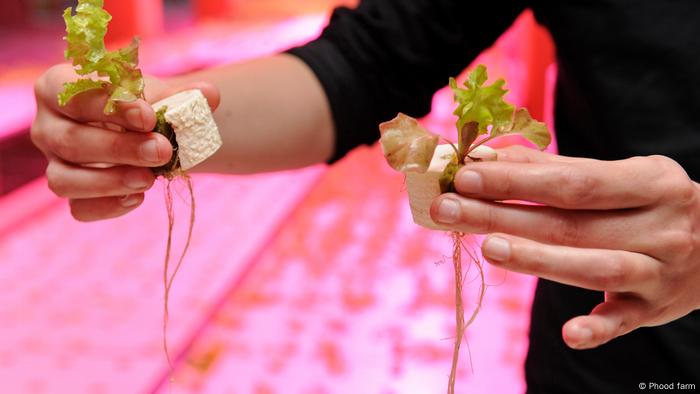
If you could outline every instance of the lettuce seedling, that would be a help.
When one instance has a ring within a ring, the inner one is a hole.
[[[112,17],[104,8],[104,0],[79,0],[74,14],[72,8],[67,8],[63,15],[67,34],[64,38],[67,43],[66,59],[71,60],[77,74],[83,76],[93,76],[64,84],[63,89],[58,96],[58,105],[65,106],[77,95],[93,90],[103,89],[109,96],[103,111],[106,115],[115,113],[118,103],[128,103],[144,97],[145,84],[143,74],[138,67],[140,38],[134,37],[130,45],[115,51],[106,50],[104,39]],[[167,180],[165,197],[168,217],[168,234],[164,267],[164,292],[163,345],[165,354],[172,373],[173,367],[168,348],[167,335],[167,328],[169,313],[168,306],[169,294],[175,277],[190,244],[195,216],[195,202],[191,180],[187,173],[180,170],[178,155],[178,146],[173,127],[165,119],[166,106],[156,112],[157,122],[153,131],[164,135],[173,146],[173,154],[170,162],[163,166],[151,169],[155,174],[164,176]],[[171,181],[179,176],[185,181],[190,195],[190,220],[186,244],[171,275],[169,268],[174,216]]]
[[[105,115],[115,113],[117,102],[132,102],[142,97],[145,85],[142,72],[138,67],[139,59],[138,53],[140,41],[138,37],[134,37],[129,46],[115,51],[110,51],[106,49],[104,41],[108,25],[112,18],[108,12],[103,9],[104,0],[79,0],[74,16],[71,7],[65,10],[63,16],[66,26],[66,34],[67,48],[64,55],[67,60],[71,60],[77,74],[84,76],[94,74],[101,78],[108,78],[108,80],[86,78],[64,84],[63,90],[59,95],[59,104],[64,107],[72,98],[81,93],[95,89],[105,89],[110,96],[104,108]]]
[[[459,169],[464,165],[466,159],[475,148],[495,138],[511,134],[519,134],[534,144],[540,149],[544,149],[551,143],[551,137],[546,124],[533,120],[526,108],[521,108],[516,111],[514,106],[506,102],[503,98],[508,91],[504,88],[505,82],[502,78],[489,85],[484,85],[488,79],[486,66],[480,65],[468,75],[463,88],[459,87],[455,79],[450,77],[449,84],[454,94],[454,99],[458,105],[454,113],[458,118],[456,124],[458,132],[458,153],[450,164],[446,167],[440,180],[441,189],[443,193],[456,191],[454,187],[454,178]],[[477,142],[480,135],[485,137]]]
[[[541,149],[547,148],[551,141],[550,133],[546,125],[533,119],[525,108],[517,109],[503,99],[506,94],[505,81],[501,78],[490,85],[486,85],[488,78],[486,67],[479,65],[469,75],[461,88],[452,77],[449,81],[457,107],[453,113],[457,116],[456,127],[458,136],[457,145],[449,141],[455,154],[442,156],[433,161],[439,138],[419,125],[417,120],[400,113],[396,118],[380,125],[382,149],[389,166],[411,177],[416,177],[428,171],[433,162],[438,163],[431,173],[421,179],[420,190],[412,190],[409,182],[409,193],[414,220],[428,226],[425,220],[431,199],[437,196],[437,181],[440,193],[455,192],[454,177],[467,160],[476,161],[480,159],[469,156],[478,147],[495,138],[512,134],[520,134]],[[464,317],[462,287],[464,280],[462,268],[463,238],[465,234],[451,230],[453,245],[452,255],[455,283],[455,307],[456,329],[451,370],[448,383],[448,394],[454,394],[460,347],[466,329],[475,319],[480,309],[485,292],[485,280],[481,264],[475,253],[466,250],[473,263],[477,265],[481,281],[477,305],[468,320]],[[438,179],[434,176],[442,165],[445,165]]]

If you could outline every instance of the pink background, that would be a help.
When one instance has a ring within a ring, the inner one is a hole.
[[[333,167],[319,166],[298,171],[252,176],[196,175],[194,179],[198,208],[192,246],[172,290],[169,336],[172,354],[177,360],[172,393],[430,393],[444,391],[449,373],[454,329],[453,284],[449,235],[420,228],[412,223],[401,176],[388,168],[377,146],[359,148]],[[86,225],[71,219],[67,203],[48,192],[45,178],[40,178],[0,199],[0,393],[168,393],[168,368],[161,346],[163,256],[167,226],[161,183],[148,193],[145,205],[124,218]],[[523,393],[523,368],[534,279],[486,266],[488,289],[481,314],[468,330],[460,361],[458,393]],[[285,17],[198,22],[144,41],[141,58],[145,72],[164,76],[271,53],[315,37],[326,22],[327,12]],[[31,81],[55,59],[44,52],[61,53],[60,29],[17,30],[8,39],[8,60],[33,51],[35,61],[7,62],[0,69],[0,138],[25,132],[35,112]],[[533,41],[533,19],[528,13],[478,61],[488,65],[491,75],[507,77],[511,102],[550,108],[554,67],[535,69],[534,63],[547,65],[551,58],[532,60],[548,50]],[[452,94],[443,89],[435,95],[433,113],[423,121],[428,127],[453,139]],[[478,288],[474,266],[465,285],[465,304],[470,314]],[[178,198],[176,246],[182,245],[182,233],[188,213],[184,198]],[[547,82],[534,91],[529,81],[536,78]],[[551,110],[542,114],[551,124]]]

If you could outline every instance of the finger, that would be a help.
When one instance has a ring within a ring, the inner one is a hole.
[[[499,160],[503,161],[525,163],[571,163],[583,161],[588,159],[565,156],[537,150],[519,145],[513,145],[507,147],[495,149],[499,156]]]
[[[490,263],[508,270],[531,275],[569,285],[593,290],[623,292],[642,289],[659,276],[659,262],[645,255],[617,250],[577,248],[539,243],[527,239],[501,234],[495,234],[486,238],[482,245],[483,255]]]
[[[590,248],[613,249],[622,249],[630,251],[643,252],[660,242],[659,233],[634,231],[640,228],[656,228],[667,219],[661,211],[652,216],[644,211],[631,210],[615,211],[570,211],[549,207],[502,203],[465,198],[452,193],[442,195],[434,200],[430,209],[431,218],[436,222],[456,231],[481,234],[499,232],[527,238],[536,241],[551,244]],[[674,236],[670,231],[666,237]]]
[[[142,193],[151,188],[155,180],[155,176],[150,169],[140,167],[122,166],[99,169],[71,165],[58,160],[51,160],[47,168],[47,176],[49,188],[60,197],[76,199],[86,199],[113,196],[122,196],[137,193]]]
[[[631,298],[616,298],[600,304],[589,315],[576,317],[568,321],[562,328],[562,336],[567,345],[575,349],[591,349],[606,343],[615,338],[628,333],[644,325],[644,317],[648,312],[648,306],[642,299]]]
[[[485,145],[482,145],[477,147],[469,153],[467,159],[470,159],[474,161],[493,161],[498,160],[498,155],[497,151],[492,148]]]
[[[168,139],[157,133],[117,132],[87,125],[76,123],[69,120],[58,118],[53,123],[54,131],[47,130],[42,137],[45,145],[56,155],[67,162],[82,164],[98,162],[146,167],[154,167],[168,163],[172,154],[172,147]]]
[[[77,77],[74,72],[65,70],[65,65],[59,65],[52,68],[37,81],[35,91],[40,102],[46,104],[48,108],[69,118],[81,122],[103,122],[114,123],[133,131],[151,131],[155,127],[156,119],[155,113],[147,102],[141,99],[128,103],[118,103],[116,112],[112,114],[105,114],[104,109],[110,96],[104,89],[96,89],[85,92],[74,97],[64,106],[59,105],[57,98],[65,83],[75,81]]]
[[[648,161],[634,158],[625,160],[610,162],[594,160],[585,160],[569,163],[556,162],[544,163],[482,162],[469,163],[455,176],[455,188],[461,194],[468,197],[492,200],[525,200],[567,209],[617,209],[641,207],[656,203],[664,195],[663,184],[655,181],[662,175],[660,170]]]
[[[144,201],[144,194],[139,193],[120,197],[106,197],[90,199],[71,199],[70,202],[71,213],[74,218],[79,221],[87,222],[113,218],[121,216],[137,208]]]
[[[159,89],[149,90],[148,85],[145,93],[148,101],[154,103],[177,93],[188,90],[196,89],[200,90],[206,99],[212,111],[215,111],[218,107],[220,103],[220,93],[218,88],[213,84],[206,82],[189,82],[184,84],[178,84],[178,86],[170,86]]]

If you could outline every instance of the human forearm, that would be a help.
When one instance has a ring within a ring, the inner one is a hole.
[[[174,86],[185,85],[197,81],[206,81],[219,88],[221,100],[215,116],[224,144],[216,154],[193,170],[199,172],[238,173],[250,173],[291,169],[324,162],[333,155],[334,137],[333,122],[329,105],[323,89],[312,71],[298,58],[285,54],[260,59],[245,63],[230,65],[196,72],[174,78],[166,82]]]

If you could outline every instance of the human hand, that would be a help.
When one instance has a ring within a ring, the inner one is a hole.
[[[69,199],[72,215],[79,221],[92,221],[122,216],[142,204],[145,192],[154,184],[155,176],[149,168],[167,164],[172,154],[172,147],[167,139],[159,134],[151,132],[155,126],[156,116],[148,102],[154,102],[185,89],[199,88],[203,92],[213,109],[219,104],[219,93],[215,87],[204,83],[175,86],[153,78],[146,78],[145,100],[119,104],[116,113],[105,116],[103,109],[108,97],[103,90],[92,90],[75,97],[64,107],[58,106],[57,97],[64,83],[76,80],[77,76],[69,64],[61,64],[51,68],[38,79],[35,85],[37,112],[31,128],[31,140],[44,154],[49,162],[46,172],[49,187],[56,195]]]
[[[665,324],[700,308],[700,239],[695,229],[700,225],[700,196],[698,186],[675,161],[663,156],[636,157],[618,161],[606,161],[558,156],[520,147],[499,149],[498,161],[469,163],[455,177],[455,187],[459,194],[446,194],[436,198],[431,207],[431,217],[437,222],[466,233],[491,233],[482,244],[483,255],[492,265],[578,287],[605,292],[605,301],[594,308],[590,314],[570,319],[562,328],[563,339],[570,347],[580,349],[594,348],[638,328]],[[505,200],[531,201],[542,205],[525,205]]]

